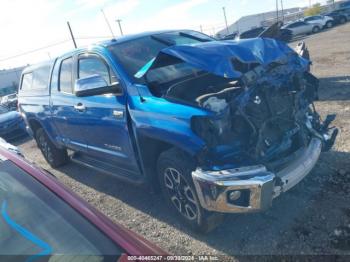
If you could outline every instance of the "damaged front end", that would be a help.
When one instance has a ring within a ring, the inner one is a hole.
[[[192,131],[205,142],[206,146],[198,156],[198,167],[192,174],[201,205],[208,210],[223,212],[247,212],[263,210],[270,206],[273,198],[293,187],[309,173],[316,163],[322,150],[329,150],[335,141],[338,130],[329,127],[336,115],[329,115],[323,122],[312,104],[318,98],[318,80],[309,71],[310,62],[300,56],[283,43],[270,39],[251,39],[237,42],[213,42],[190,46],[177,46],[168,48],[147,66],[145,78],[154,94],[176,102],[184,103],[207,109],[209,113],[205,116],[193,116],[191,122]],[[170,81],[159,81],[169,76]]]

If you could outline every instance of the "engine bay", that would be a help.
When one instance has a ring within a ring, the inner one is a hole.
[[[236,58],[230,60],[232,67],[241,74],[238,78],[227,77],[224,73],[220,75],[214,72],[215,68],[211,72],[192,67],[183,62],[179,62],[158,68],[148,75],[148,82],[151,92],[155,95],[173,101],[203,108],[212,113],[209,117],[193,116],[191,125],[193,132],[205,141],[206,147],[203,153],[198,157],[203,169],[216,167],[221,168],[229,164],[232,169],[232,163],[238,166],[245,164],[263,164],[267,166],[278,166],[284,158],[307,146],[312,136],[318,136],[322,139],[322,131],[327,130],[333,116],[323,123],[313,104],[318,97],[318,79],[309,72],[309,64],[306,65],[297,53],[291,51],[284,59],[264,64],[253,62],[244,62]],[[149,81],[157,78],[163,81]],[[332,134],[332,139],[335,140],[336,134]],[[170,81],[164,81],[167,75]],[[152,74],[156,75],[156,78],[152,78]]]

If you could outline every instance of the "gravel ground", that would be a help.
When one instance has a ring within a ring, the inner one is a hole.
[[[82,167],[72,163],[57,170],[50,168],[32,140],[17,142],[27,158],[52,172],[61,181],[113,220],[139,233],[171,253],[179,255],[196,254],[225,255],[237,256],[248,254],[264,255],[279,254],[285,255],[312,254],[350,254],[350,137],[350,23],[303,39],[309,48],[313,63],[312,72],[321,79],[320,101],[315,104],[322,116],[337,112],[337,118],[334,124],[341,130],[332,152],[322,153],[320,161],[309,176],[294,188],[274,201],[272,208],[265,213],[227,216],[224,222],[219,228],[207,235],[194,234],[181,224],[165,205],[160,195],[152,195],[142,189],[122,183],[114,178]]]

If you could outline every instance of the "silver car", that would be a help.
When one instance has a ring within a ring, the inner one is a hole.
[[[297,21],[286,25],[281,28],[286,29],[290,29],[288,30],[292,31],[293,36],[309,34],[318,32],[322,29],[322,25],[317,23],[309,23],[301,21]]]

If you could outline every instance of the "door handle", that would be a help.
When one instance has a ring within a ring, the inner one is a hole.
[[[86,109],[86,107],[81,103],[76,104],[78,105],[74,105],[75,110],[80,111],[85,111]]]

